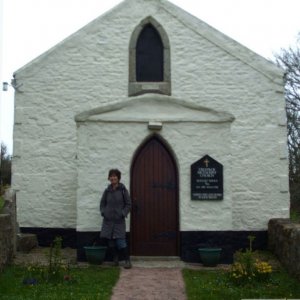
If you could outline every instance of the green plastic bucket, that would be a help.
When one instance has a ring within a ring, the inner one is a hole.
[[[107,247],[99,246],[86,246],[84,247],[87,260],[90,264],[95,264],[97,265],[102,264],[106,253]]]
[[[202,262],[204,266],[211,267],[212,267],[216,266],[219,262],[222,249],[220,248],[199,248],[198,251]]]

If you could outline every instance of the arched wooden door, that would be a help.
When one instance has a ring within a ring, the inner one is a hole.
[[[158,137],[154,136],[141,146],[134,159],[131,170],[131,193],[132,201],[131,224],[131,251],[132,255],[143,256],[171,256],[178,255],[178,187],[177,170],[175,162],[170,152]]]

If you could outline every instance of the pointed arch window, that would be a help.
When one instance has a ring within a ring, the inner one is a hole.
[[[160,24],[151,17],[148,17],[139,24],[135,29],[131,37],[129,53],[129,96],[132,96],[147,93],[157,93],[171,95],[170,55],[170,50],[169,41],[166,33]]]
[[[147,24],[142,30],[137,41],[136,48],[136,78],[137,82],[156,82],[163,81],[163,45],[160,36],[155,28],[151,24]]]

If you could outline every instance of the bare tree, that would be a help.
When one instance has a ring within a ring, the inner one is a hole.
[[[287,119],[288,140],[289,162],[289,174],[291,198],[291,207],[300,211],[300,32],[295,46],[292,46],[287,49],[282,49],[281,52],[275,55],[276,62],[285,72],[284,76]]]

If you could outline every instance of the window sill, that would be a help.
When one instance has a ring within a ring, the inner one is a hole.
[[[157,93],[167,95],[171,95],[171,86],[170,82],[169,82],[163,81],[165,82],[129,82],[128,93],[129,96],[135,96],[147,93]]]

